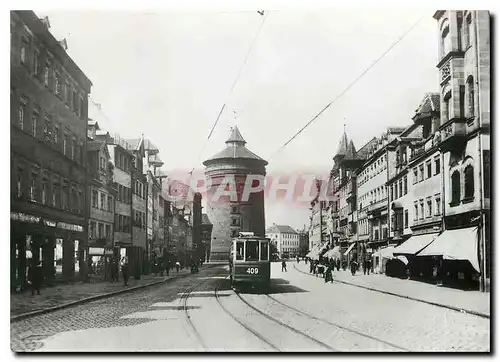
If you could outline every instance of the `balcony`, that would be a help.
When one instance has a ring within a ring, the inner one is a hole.
[[[460,148],[466,143],[466,134],[467,136],[465,119],[459,118],[455,118],[445,123],[440,129],[441,143],[440,148],[444,151],[449,151],[458,148]]]
[[[410,158],[410,160],[415,160],[413,159],[417,158],[425,152],[425,148],[424,145],[422,145],[417,147],[416,147],[412,150]]]
[[[378,201],[369,205],[367,209],[367,213],[369,214],[373,214],[379,212],[388,207],[387,203],[387,199],[383,199],[383,200]]]

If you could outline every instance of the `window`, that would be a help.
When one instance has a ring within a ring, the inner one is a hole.
[[[63,186],[63,190],[62,197],[63,195],[62,204],[62,208],[65,210],[67,210],[69,206],[69,189],[67,184],[64,184]]]
[[[46,142],[50,142],[51,136],[50,130],[51,122],[50,118],[47,115],[44,120],[43,132],[44,136],[44,141]]]
[[[435,157],[434,161],[435,165],[435,175],[439,174],[440,172],[440,157],[438,156],[439,157]]]
[[[83,96],[80,96],[79,110],[78,113],[79,116],[82,117],[85,115],[84,110],[84,100]]]
[[[459,88],[459,93],[460,117],[463,118],[465,117],[465,87],[464,85],[460,85]]]
[[[30,188],[30,199],[32,202],[36,202],[36,195],[37,191],[36,188],[37,182],[37,178],[38,178],[36,174],[32,173],[31,183]]]
[[[236,245],[236,252],[235,250],[236,256],[236,260],[243,260],[244,254],[244,242],[237,242]],[[233,229],[233,235],[235,231]],[[235,236],[234,234],[233,236]]]
[[[267,242],[261,242],[260,245],[260,260],[263,261],[267,261],[268,259],[268,251],[269,247]]]
[[[441,198],[439,194],[438,193],[435,197],[435,215],[440,215],[441,213]]]
[[[491,173],[490,166],[491,168],[490,159],[490,150],[483,150],[483,179],[484,193],[484,197],[490,198],[490,171]]]
[[[422,164],[420,165],[419,166],[419,181],[423,181],[424,179],[424,165]]]
[[[408,210],[405,210],[404,213],[404,227],[405,229],[408,228],[409,221],[409,217]]]
[[[94,190],[92,192],[92,207],[97,208],[98,206],[98,191]]]
[[[61,83],[61,79],[60,74],[56,72],[55,75],[55,91],[56,95],[60,96],[61,94],[61,88],[62,84]]]
[[[403,179],[399,180],[399,197],[402,197],[403,195],[403,180],[401,180]]]
[[[427,178],[430,178],[432,175],[432,169],[431,160],[430,160],[426,162],[427,174]]]
[[[32,117],[32,133],[33,137],[36,137],[37,133],[36,131],[37,129],[37,120],[39,116],[39,112],[36,108],[33,110]]]
[[[398,184],[397,182],[393,185],[395,186],[394,199],[397,199],[398,197]]]
[[[22,197],[22,178],[23,170],[22,168],[18,168],[17,177],[17,197],[20,198]]]
[[[414,168],[413,169],[413,184],[416,184],[418,181],[418,171],[416,167]]]
[[[46,204],[47,200],[46,198],[47,192],[47,185],[46,180],[43,180],[42,187],[42,204]]]
[[[466,48],[471,45],[472,45],[472,39],[473,29],[472,25],[471,14],[469,14],[466,18],[466,27],[464,28],[465,34],[465,40],[466,44],[465,45]]]
[[[76,151],[77,141],[75,137],[72,138],[71,149],[71,158],[72,160],[76,160]]]
[[[27,104],[27,99],[23,97],[21,97],[18,112],[18,120],[19,128],[24,129],[24,120],[26,112]]]
[[[47,87],[49,87],[50,75],[50,63],[48,62],[47,61],[44,67],[44,85]]]
[[[427,198],[426,202],[427,204],[427,212],[426,217],[432,217],[432,200],[431,198]]]
[[[107,240],[111,240],[111,225],[107,224],[105,226],[105,236]]]
[[[469,165],[465,167],[464,176],[464,184],[465,188],[464,193],[464,199],[466,200],[473,199],[474,197],[474,169],[472,165]]]
[[[474,109],[475,105],[474,104],[475,100],[474,93],[474,83],[473,78],[471,75],[467,80],[467,91],[468,111],[468,117],[474,117]]]
[[[38,50],[35,50],[34,54],[33,65],[33,71],[34,75],[38,77],[40,73],[40,54]]]
[[[451,203],[454,204],[458,204],[460,200],[460,174],[458,170],[456,170],[452,173],[451,182]]]
[[[404,180],[403,184],[404,188],[404,195],[408,194],[407,193],[407,176],[404,176]]]
[[[57,146],[59,139],[59,129],[56,125],[54,128],[54,142]]]
[[[105,209],[105,205],[106,195],[105,193],[101,193],[100,204],[100,209],[103,210]]]
[[[95,239],[96,237],[96,223],[95,221],[91,221],[90,224],[90,238]]]
[[[107,199],[108,207],[108,211],[112,212],[113,210],[113,198],[112,196],[108,196]]]
[[[451,38],[449,32],[449,26],[447,25],[442,32],[441,41],[441,48],[442,52],[441,57],[443,57],[447,55],[451,50]]]
[[[65,155],[67,154],[66,150],[67,152],[67,137],[68,136],[64,135],[63,142],[63,154]]]
[[[451,91],[447,93],[444,98],[444,121],[447,121],[451,119],[452,117],[452,106],[451,95]]]
[[[29,42],[25,39],[27,38],[22,37],[21,42],[20,55],[20,59],[23,64],[26,64],[27,62],[28,43]]]
[[[78,96],[76,90],[73,90],[73,111],[77,111],[78,107]]]
[[[99,238],[103,238],[104,236],[104,225],[102,223],[98,223],[98,236]]]
[[[418,220],[418,202],[415,202],[414,205],[414,221]]]
[[[55,183],[52,187],[52,206],[55,207],[57,206],[57,201],[58,185],[56,184]]]

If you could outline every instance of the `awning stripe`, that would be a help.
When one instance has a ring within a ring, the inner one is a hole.
[[[352,243],[346,251],[345,253],[344,251],[344,255],[348,255],[355,245],[355,243]]]
[[[410,238],[398,247],[394,248],[393,253],[394,255],[401,254],[414,255],[426,247],[437,237],[438,233],[431,233],[427,234],[411,236]]]

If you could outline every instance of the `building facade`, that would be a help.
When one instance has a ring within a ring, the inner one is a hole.
[[[210,259],[210,252],[212,228],[212,224],[207,214],[203,212],[202,216],[201,237],[204,253],[204,260],[208,262]]]
[[[281,225],[273,224],[266,232],[266,238],[270,238],[272,242],[276,245],[280,257],[294,257],[299,254],[300,250],[300,242],[299,233],[291,227],[287,225]]]
[[[210,187],[207,193],[207,213],[213,225],[210,260],[228,260],[230,247],[232,238],[237,236],[240,231],[254,232],[256,236],[265,237],[264,190],[250,194],[247,200],[242,200],[242,192],[248,175],[259,175],[264,177],[266,173],[265,167],[267,162],[246,148],[246,143],[237,127],[233,127],[229,138],[226,142],[226,148],[203,163],[206,167],[205,176],[211,180]],[[221,183],[229,192],[221,195]],[[236,198],[230,196],[230,194],[236,191]]]
[[[49,31],[50,25],[48,18],[40,20],[33,11],[10,11],[11,45],[10,68],[11,78],[10,95],[11,117],[11,284],[13,290],[18,290],[26,285],[28,265],[41,263],[45,280],[50,283],[59,279],[71,280],[86,277],[88,219],[86,203],[87,193],[86,159],[88,98],[92,83],[66,52],[66,41],[57,41]]]
[[[437,22],[439,34],[439,57],[438,64],[440,84],[441,121],[439,129],[441,138],[440,149],[443,155],[444,203],[444,225],[446,229],[474,227],[477,240],[470,240],[466,242],[476,244],[480,254],[478,270],[481,276],[481,288],[489,291],[491,269],[490,224],[490,199],[491,195],[490,152],[490,17],[489,11],[466,11],[437,11],[434,16]]]

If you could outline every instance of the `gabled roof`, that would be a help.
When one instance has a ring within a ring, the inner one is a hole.
[[[110,159],[110,154],[107,145],[106,141],[102,140],[93,140],[87,142],[87,152],[93,152],[98,151],[102,149],[104,149],[106,154],[106,158],[109,159]]]
[[[348,160],[356,160],[360,158],[357,155],[355,147],[353,142],[352,139],[347,147],[347,149],[345,155],[345,159]]]
[[[426,116],[430,115],[431,112],[439,112],[440,110],[440,94],[438,93],[426,93],[423,99],[418,107],[415,111],[415,115],[413,119],[417,118],[419,116]]]
[[[274,225],[270,227],[267,231],[268,233],[272,232],[281,233],[298,234],[298,232],[288,225],[278,225],[274,224]]]
[[[367,159],[375,143],[378,141],[376,137],[374,137],[363,146],[358,150],[357,155],[362,159]]]

